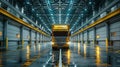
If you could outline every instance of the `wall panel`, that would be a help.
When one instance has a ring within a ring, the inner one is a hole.
[[[90,30],[89,33],[89,39],[90,41],[94,40],[94,30]]]
[[[87,32],[85,30],[84,35],[84,41],[87,41]]]
[[[20,28],[15,25],[11,24],[8,24],[7,31],[8,29],[7,33],[8,39],[8,50],[17,50],[19,43],[18,41],[20,40]]]
[[[98,36],[100,37],[95,39],[99,40],[105,40],[106,38],[106,32],[107,34],[106,26],[102,26],[104,27],[101,27],[97,29],[96,30],[96,36]]]
[[[16,37],[20,35],[20,28],[14,25],[10,24],[8,24],[8,28],[6,29],[8,29],[7,34],[8,32],[8,39],[11,40],[19,40],[21,39]]]
[[[30,36],[29,31],[28,29],[23,29],[23,39],[25,40],[29,40]]]
[[[32,40],[35,40],[35,31],[32,31],[32,38],[31,36]]]
[[[110,25],[110,39],[112,43],[113,47],[113,48],[117,50],[118,49],[120,49],[119,46],[120,48],[120,21],[118,22],[116,22]]]

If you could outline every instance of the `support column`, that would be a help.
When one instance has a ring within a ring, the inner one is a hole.
[[[5,46],[2,46],[6,49],[4,50],[8,50],[8,41],[7,30],[8,24],[8,20],[4,20],[3,23],[3,39],[4,43],[2,44]]]
[[[95,47],[97,43],[96,38],[96,28],[94,26],[94,38],[93,43]]]
[[[82,39],[81,44],[82,46],[84,42],[83,43],[84,39],[83,32],[81,32],[81,34],[82,38],[80,39]]]
[[[87,45],[89,45],[89,31],[87,29]]]
[[[81,33],[82,37],[82,45],[84,45],[84,32]]]
[[[41,34],[39,32],[39,44],[41,41]]]
[[[106,36],[107,34],[106,39],[106,50],[108,53],[108,48],[110,45],[109,46],[110,42],[110,27],[109,23],[106,23],[106,32],[107,30]]]
[[[21,26],[20,29],[20,47],[21,45],[23,49],[24,46],[24,42],[23,37],[23,26]]]
[[[31,37],[32,39],[32,30],[30,28],[29,33],[30,36],[29,41],[30,46],[31,45],[32,41]]]
[[[106,39],[106,48],[107,58],[107,62],[108,64],[112,64],[111,61],[112,59],[111,52],[110,52],[112,48],[110,48],[111,44],[110,46],[110,25],[107,21],[105,25],[106,25],[106,32],[107,30],[106,36],[107,34]]]
[[[37,31],[35,34],[35,43],[37,46]]]

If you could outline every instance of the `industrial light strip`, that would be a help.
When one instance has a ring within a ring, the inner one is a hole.
[[[38,29],[39,28],[34,28],[36,27],[32,26],[28,23],[19,18],[18,18],[12,14],[8,12],[2,8],[0,8],[0,13],[12,19],[25,26],[38,32],[46,36],[50,36],[44,32],[43,31]]]
[[[22,17],[23,17],[32,24],[37,27],[40,28],[36,23],[33,22],[35,21],[33,21],[26,16],[18,10],[8,2],[5,0],[0,0],[0,2],[4,4],[14,11]]]
[[[74,3],[73,4],[73,0],[70,0],[70,3],[68,8],[67,13],[65,20],[65,24],[67,24],[69,17],[70,13]]]
[[[110,13],[104,17],[99,19],[93,23],[84,28],[83,28],[80,30],[79,30],[75,33],[70,36],[74,36],[86,30],[99,24],[115,16],[119,14],[120,14],[120,8]]]
[[[83,25],[76,29],[74,33],[78,31],[78,30],[82,28],[86,25],[88,24],[97,17],[102,13],[106,11],[118,3],[119,3],[119,0],[116,0],[112,2],[112,3],[102,10],[97,14],[90,19],[89,18],[88,22],[84,23]]]
[[[50,14],[51,18],[53,22],[53,24],[57,23],[55,22],[55,18],[53,13],[53,9],[52,11],[50,0],[46,0],[47,7]]]

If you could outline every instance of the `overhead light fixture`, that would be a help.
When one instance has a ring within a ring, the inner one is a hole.
[[[30,4],[28,1],[26,4]]]
[[[100,35],[97,35],[96,37],[97,39],[100,38]]]
[[[84,10],[87,11],[86,7]]]
[[[92,2],[89,2],[89,4],[92,4]]]
[[[16,34],[16,38],[20,38],[20,34]]]
[[[68,31],[69,29],[69,25],[53,25],[52,27],[53,31]]]

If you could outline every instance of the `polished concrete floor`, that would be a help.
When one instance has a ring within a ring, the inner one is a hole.
[[[118,50],[116,51],[112,50],[112,51],[105,48],[102,48],[98,45],[94,46],[86,45],[87,44],[81,45],[80,43],[74,42],[76,43],[71,43],[70,45],[70,49],[61,49],[62,61],[62,67],[120,67],[120,51]],[[24,48],[23,49],[19,49],[12,51],[14,50],[2,51],[0,53],[0,67],[59,67],[59,50],[52,50],[51,44],[49,43],[40,43],[37,45],[28,45]]]

